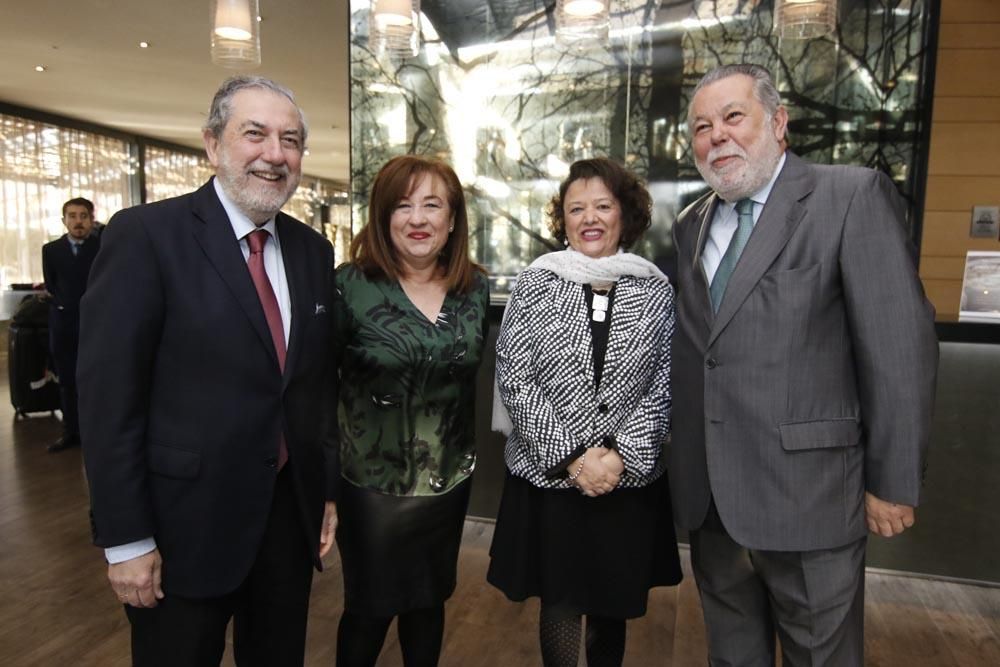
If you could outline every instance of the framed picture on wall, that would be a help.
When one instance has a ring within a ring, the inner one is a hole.
[[[959,321],[1000,323],[1000,251],[969,251],[967,253],[961,297]]]

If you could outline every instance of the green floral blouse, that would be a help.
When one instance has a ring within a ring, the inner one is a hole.
[[[489,299],[488,283],[484,276],[478,276],[475,288],[467,295],[447,294],[437,321],[432,323],[415,307],[397,282],[371,280],[349,263],[337,269],[334,317],[340,373],[338,412],[342,476],[357,485],[397,496],[424,496],[445,493],[470,476],[475,464],[474,420],[476,375],[484,346]]]

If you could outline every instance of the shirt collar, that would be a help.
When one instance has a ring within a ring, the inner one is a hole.
[[[265,229],[270,233],[273,239],[277,239],[275,218],[269,219],[265,224],[258,226],[249,219],[225,193],[216,176],[213,180],[213,185],[220,202],[225,210],[235,235],[237,239],[242,239],[250,233],[258,229]]]

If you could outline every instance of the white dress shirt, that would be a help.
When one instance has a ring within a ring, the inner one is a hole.
[[[272,237],[264,247],[264,267],[275,293],[281,315],[286,345],[290,335],[291,315],[290,296],[281,249],[274,217],[260,227],[267,230]],[[216,177],[213,182],[216,193],[226,212],[235,236],[238,240],[245,261],[249,259],[250,251],[246,236],[258,228],[226,195]],[[153,551],[156,547],[154,537],[104,549],[107,562],[112,564],[119,563],[139,557]]]
[[[281,249],[280,240],[277,233],[275,219],[272,218],[258,228],[226,195],[217,178],[212,180],[217,194],[226,212],[246,262],[249,258],[250,251],[246,236],[259,228],[267,230],[272,237],[264,247],[264,267],[277,299],[282,320],[286,346],[289,339],[291,319],[291,309],[290,296]]]
[[[727,202],[720,199],[710,226],[709,233],[702,255],[702,264],[710,286],[720,263],[738,226],[738,216],[735,210],[736,202]],[[753,211],[754,226],[759,218],[776,180],[782,169],[785,162],[785,155],[783,152],[770,180],[763,188],[749,197],[754,202]]]

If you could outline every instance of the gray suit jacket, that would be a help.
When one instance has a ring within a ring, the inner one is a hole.
[[[864,502],[865,490],[887,501],[917,505],[930,427],[938,355],[933,310],[924,295],[901,223],[903,215],[898,194],[885,174],[864,168],[808,164],[790,152],[731,279],[718,313],[713,316],[701,255],[718,198],[710,193],[683,212],[673,230],[678,254],[678,326],[674,341],[673,398],[673,434],[668,465],[677,521],[690,530],[700,527],[713,497],[728,534],[745,547],[772,550],[807,550],[838,547],[865,535]]]

